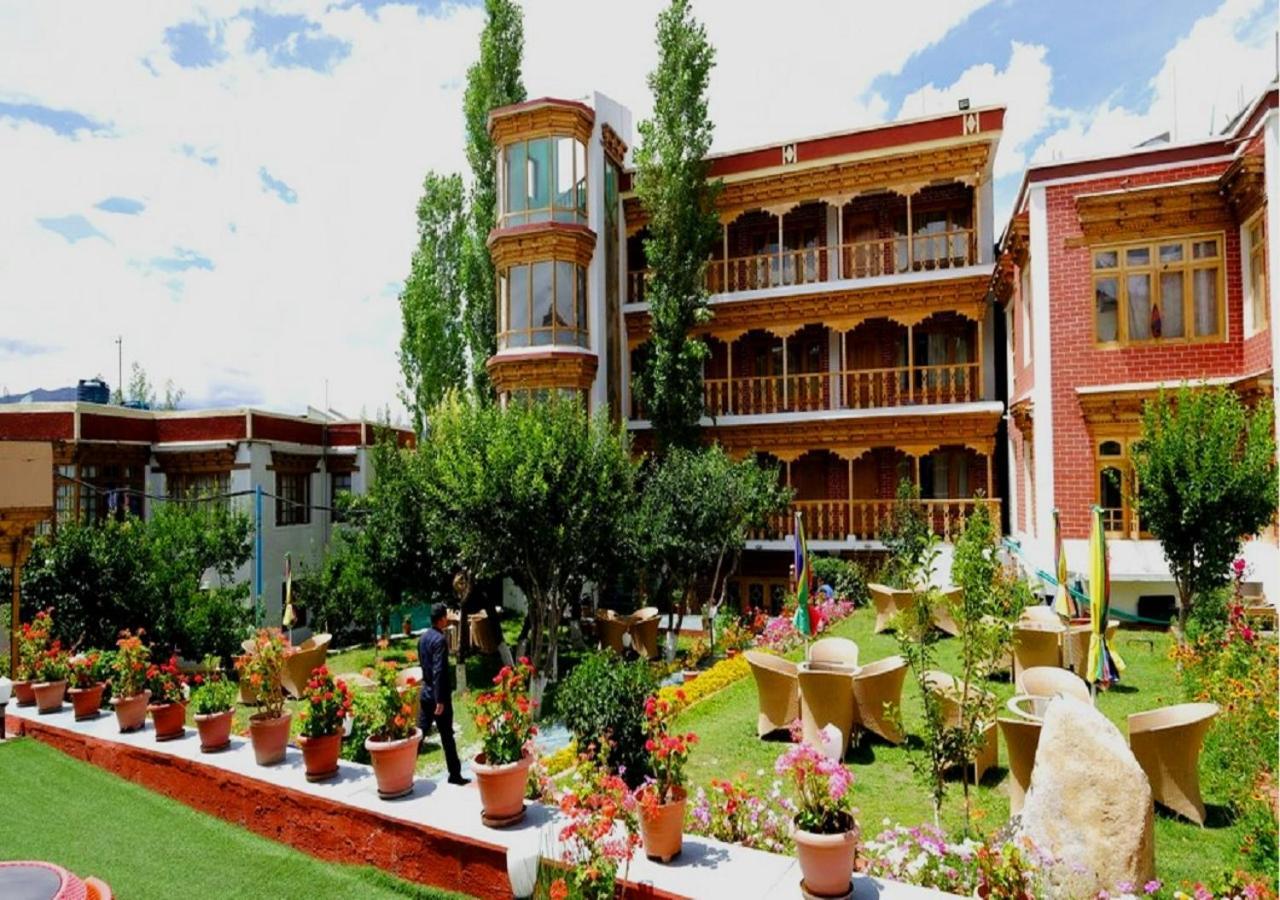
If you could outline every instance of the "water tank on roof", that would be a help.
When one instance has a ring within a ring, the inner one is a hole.
[[[109,387],[106,382],[98,377],[91,379],[82,379],[78,381],[76,396],[78,402],[105,404],[109,403],[110,395]]]

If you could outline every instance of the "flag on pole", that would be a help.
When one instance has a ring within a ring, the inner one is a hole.
[[[1095,505],[1092,510],[1093,522],[1090,539],[1090,581],[1089,585],[1091,630],[1085,674],[1085,678],[1092,686],[1102,682],[1104,687],[1118,680],[1125,667],[1123,660],[1112,650],[1106,637],[1106,633],[1109,617],[1109,570],[1107,549],[1101,508]]]
[[[1053,609],[1058,615],[1068,619],[1073,617],[1075,613],[1075,606],[1069,593],[1067,564],[1061,529],[1059,509],[1054,508],[1052,513],[1053,519],[1055,558],[1055,577],[1058,583]]]
[[[285,600],[284,609],[282,617],[282,626],[287,629],[292,629],[296,621],[296,614],[293,605],[291,583],[291,562],[290,553],[285,553]]]
[[[796,580],[797,605],[793,620],[796,630],[805,637],[811,637],[813,630],[813,618],[810,603],[812,591],[813,574],[811,569],[803,527],[802,514],[797,511],[795,515],[796,525],[794,543],[794,568]]]

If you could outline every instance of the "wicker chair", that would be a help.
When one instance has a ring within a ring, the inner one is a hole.
[[[804,741],[814,747],[822,747],[820,732],[828,723],[839,729],[846,748],[851,739],[854,726],[858,720],[853,691],[853,677],[849,671],[811,670],[806,664],[798,667],[798,680],[801,699],[801,717]]]
[[[758,699],[757,734],[762,738],[773,732],[788,729],[793,721],[800,717],[799,688],[797,668],[795,663],[778,656],[749,649],[744,655],[756,683]]]
[[[1078,627],[1067,630],[1062,636],[1062,665],[1082,677],[1087,663],[1088,649],[1092,630],[1087,627]],[[1109,620],[1105,632],[1105,636],[1108,642],[1112,641],[1118,629],[1119,624],[1118,620]]]
[[[905,738],[896,720],[896,714],[900,706],[903,685],[907,672],[907,663],[903,657],[894,655],[865,665],[853,678],[853,691],[859,726],[894,744],[901,744]]]
[[[612,610],[599,610],[596,614],[596,623],[600,646],[612,650],[620,656],[624,655],[626,649],[623,637],[627,633],[629,625],[628,618],[620,617]]]
[[[1019,693],[1040,697],[1069,696],[1086,703],[1093,704],[1088,686],[1080,677],[1065,669],[1053,666],[1034,666],[1022,670],[1016,681],[1016,686]]]
[[[639,655],[643,659],[656,659],[660,655],[659,638],[660,615],[656,608],[649,607],[640,610],[633,614],[629,619],[628,631],[631,637],[631,646]]]
[[[286,691],[295,698],[301,697],[314,669],[324,664],[331,638],[329,634],[314,635],[296,647],[294,652],[286,657],[282,679],[282,683]]]
[[[852,667],[858,667],[858,645],[850,639],[838,637],[831,637],[820,639],[810,644],[806,652],[806,659],[810,662],[837,663]]]
[[[876,617],[873,633],[879,633],[885,631],[892,627],[892,621],[896,615],[910,609],[914,602],[914,596],[911,591],[892,588],[881,584],[870,583],[868,589],[876,610]]]
[[[1128,717],[1129,745],[1149,780],[1154,800],[1197,824],[1203,825],[1205,821],[1205,808],[1199,788],[1198,760],[1205,735],[1220,708],[1214,703],[1186,703],[1133,714]]]
[[[1042,726],[1040,722],[1002,717],[997,720],[1005,742],[1010,772],[1009,787],[1010,815],[1018,815],[1023,807],[1026,792],[1029,788]]]
[[[501,633],[500,624],[496,619],[490,618],[486,610],[480,610],[469,616],[470,636],[471,646],[484,655],[496,655],[501,641]]]
[[[974,686],[964,691],[954,677],[937,669],[925,673],[926,686],[941,702],[945,728],[956,728],[962,725],[963,698],[981,693],[990,698],[990,693]],[[998,760],[998,736],[996,722],[989,722],[982,726],[982,744],[972,761],[955,760],[956,764],[964,763],[974,765],[974,783],[980,783],[986,771],[996,765]]]
[[[1015,684],[1023,670],[1039,666],[1059,667],[1061,663],[1061,652],[1059,642],[1064,630],[1060,624],[1055,627],[1049,627],[1023,622],[1013,626],[1012,648]]]

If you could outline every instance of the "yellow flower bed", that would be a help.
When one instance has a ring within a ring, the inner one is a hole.
[[[694,679],[680,686],[668,686],[660,689],[659,698],[675,703],[677,691],[683,691],[686,708],[693,705],[732,684],[750,675],[750,668],[742,653],[720,661],[701,673]]]
[[[553,777],[570,768],[577,760],[577,754],[578,750],[576,740],[571,740],[568,744],[541,759],[541,764],[547,777]]]

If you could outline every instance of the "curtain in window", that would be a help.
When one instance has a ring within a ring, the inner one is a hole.
[[[1183,272],[1162,272],[1160,288],[1160,309],[1161,337],[1184,337],[1184,322]]]
[[[1198,269],[1193,272],[1193,286],[1195,333],[1198,336],[1214,335],[1217,331],[1218,315],[1217,285],[1217,268]]]
[[[1151,324],[1152,314],[1150,290],[1150,276],[1146,274],[1131,274],[1126,277],[1129,340],[1148,340],[1152,337]]]

